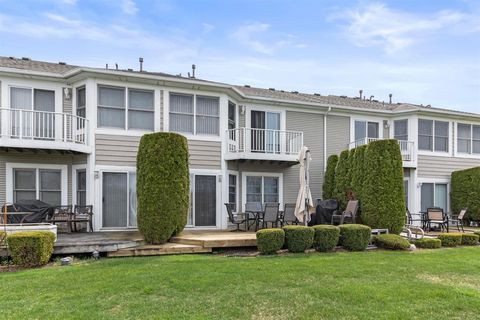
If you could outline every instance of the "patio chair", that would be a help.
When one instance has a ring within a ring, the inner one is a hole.
[[[234,214],[232,209],[234,205],[235,204],[229,203],[225,203],[229,219],[229,221],[233,224],[235,224],[237,228],[233,231],[244,231],[240,229],[240,225],[244,223],[245,223],[246,231],[248,230],[248,219],[246,219],[244,214]]]
[[[90,229],[90,232],[93,232],[93,206],[91,205],[75,205],[73,215],[71,220],[74,226],[74,230],[77,231],[77,223],[87,223]]]
[[[245,203],[245,219],[248,221],[246,222],[248,225],[247,230],[253,225],[255,224],[255,228],[258,229],[258,218],[263,215],[264,209],[261,203],[259,202],[249,202]],[[254,221],[251,224],[250,221]]]
[[[265,206],[264,212],[262,216],[258,218],[257,223],[257,227],[261,222],[263,228],[267,228],[268,227],[268,223],[271,223],[272,227],[278,227],[278,223],[281,222],[279,208],[279,203],[266,203]]]
[[[418,239],[418,235],[422,236],[420,238],[424,238],[424,230],[420,227],[422,224],[423,220],[421,219],[413,219],[411,214],[408,208],[407,207],[405,218],[405,225],[403,228],[402,232],[407,233],[407,237],[408,241],[413,239],[412,235],[414,234],[415,235],[415,239]],[[416,226],[415,222],[420,222],[420,224]]]
[[[461,227],[462,232],[464,232],[464,221],[465,215],[467,212],[468,208],[463,208],[458,215],[452,215],[452,218],[448,220],[450,224],[455,224],[458,230],[459,232]]]
[[[359,201],[357,200],[349,200],[346,209],[340,214],[338,214],[338,211],[333,214],[331,218],[331,223],[332,225],[337,224],[351,223],[355,223],[357,213],[359,205]]]
[[[52,214],[48,216],[47,217],[45,221],[54,225],[58,223],[65,223],[67,228],[67,232],[70,233],[72,232],[72,216],[73,214],[71,205],[64,205],[62,206],[57,206],[53,207]]]
[[[298,220],[294,213],[295,213],[295,209],[296,205],[295,203],[288,203],[284,205],[284,209],[283,214],[281,218],[281,226],[292,224],[293,226],[293,224],[297,225],[298,224]]]
[[[448,234],[449,230],[448,221],[448,217],[444,212],[442,208],[433,207],[427,209],[426,219],[427,219],[428,230],[430,231],[433,223],[439,226],[442,231],[445,229]]]

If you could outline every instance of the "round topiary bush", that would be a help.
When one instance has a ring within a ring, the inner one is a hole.
[[[362,251],[366,249],[370,241],[371,235],[371,228],[365,225],[357,224],[345,224],[339,226],[340,230],[340,244],[346,249],[352,251]]]
[[[143,135],[141,139],[137,156],[137,222],[139,231],[143,234],[146,242],[156,244],[165,243],[174,235],[183,230],[186,224],[189,207],[189,197],[190,189],[187,139],[180,134],[159,132]]]
[[[314,232],[313,228],[305,226],[299,226],[294,225],[288,226],[283,227],[285,234],[285,243],[288,250],[295,253],[302,252],[312,247],[314,236]]]
[[[462,235],[461,245],[472,246],[478,245],[479,243],[479,235],[476,234],[464,233]]]
[[[327,164],[323,186],[323,199],[330,199],[335,198],[334,190],[335,186],[335,171],[338,161],[338,156],[334,154],[329,157],[327,161]]]
[[[276,228],[271,229],[264,229],[257,231],[256,235],[257,241],[257,247],[260,253],[265,254],[274,254],[283,247],[285,240],[285,234],[284,230]]]
[[[378,247],[386,249],[397,250],[406,250],[410,248],[410,242],[406,239],[398,235],[394,234],[381,234],[374,237],[374,242],[377,246]]]
[[[422,239],[415,240],[414,243],[417,248],[432,249],[436,249],[441,247],[442,243],[443,242],[439,239],[435,238],[420,238]]]
[[[14,264],[25,267],[32,267],[44,265],[49,261],[53,251],[55,239],[55,235],[51,232],[47,231],[31,231],[27,232],[18,232],[7,236],[7,242]]]
[[[329,225],[317,225],[313,226],[314,232],[314,237],[313,246],[316,250],[321,252],[325,252],[333,250],[338,243],[340,234],[340,230],[337,226]]]
[[[388,229],[390,233],[398,234],[402,231],[405,221],[405,214],[406,210],[403,177],[403,161],[398,141],[392,139],[371,142],[367,147],[364,162],[364,181],[361,194],[361,215],[363,223],[373,228],[377,228]]]
[[[438,235],[438,239],[440,239],[442,243],[442,246],[449,247],[455,247],[461,245],[462,241],[462,234],[460,233],[443,233]]]

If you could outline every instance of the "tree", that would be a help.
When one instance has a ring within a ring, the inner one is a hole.
[[[367,145],[363,145],[356,148],[351,165],[352,170],[351,179],[351,185],[352,191],[357,199],[362,199],[362,191],[363,187],[365,170],[364,165],[365,152],[367,148]]]
[[[336,168],[335,173],[335,186],[334,193],[335,197],[338,201],[341,208],[345,208],[347,203],[347,195],[349,184],[349,150],[345,150],[341,152]]]
[[[338,156],[334,154],[334,155],[329,156],[327,163],[323,186],[323,199],[330,199],[335,198],[334,194],[335,184],[335,171],[338,161]]]

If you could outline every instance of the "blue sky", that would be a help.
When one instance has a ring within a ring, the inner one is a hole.
[[[36,1],[0,1],[0,54],[6,56],[27,56],[37,60],[62,61],[73,64],[101,67],[118,63],[121,68],[138,68],[138,57],[143,56],[145,70],[187,74],[192,63],[197,64],[197,77],[235,84],[275,88],[313,93],[357,96],[359,89],[381,101],[388,100],[388,94],[392,92],[394,100],[475,112],[480,112],[480,1],[414,0],[384,1],[300,1],[267,0],[193,1],[78,0]]]

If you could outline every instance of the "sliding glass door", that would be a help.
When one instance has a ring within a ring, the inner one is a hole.
[[[211,175],[191,174],[191,205],[187,224],[190,226],[201,227],[216,227],[217,203],[217,188],[216,184],[217,179],[216,175]]]
[[[123,228],[136,227],[136,176],[135,172],[103,172],[102,203],[102,228]]]
[[[259,111],[251,111],[251,148],[252,152],[280,153],[280,113]]]

